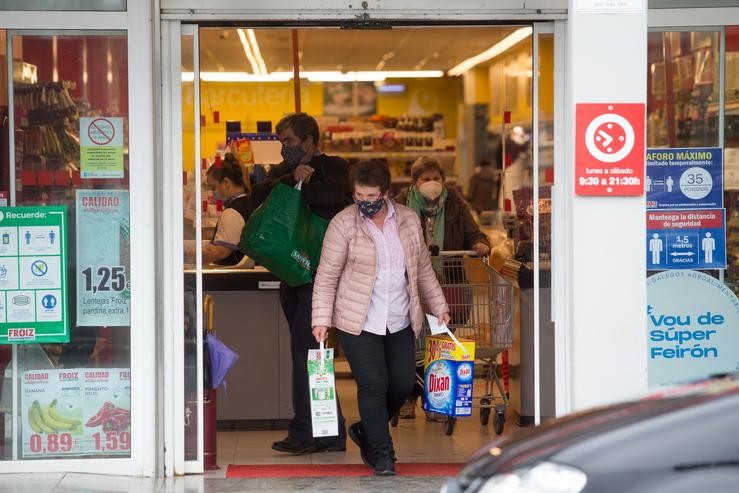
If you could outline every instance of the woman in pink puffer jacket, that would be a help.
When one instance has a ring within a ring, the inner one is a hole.
[[[415,337],[420,333],[425,317],[421,299],[426,307],[443,322],[449,322],[449,309],[432,267],[418,216],[414,211],[387,198],[391,175],[386,166],[378,161],[359,162],[352,171],[355,204],[345,209],[334,217],[328,228],[314,285],[312,316],[313,334],[319,342],[325,340],[329,327],[335,327],[358,387],[358,402],[361,421],[349,426],[348,435],[359,446],[363,462],[374,468],[377,475],[394,475],[395,454],[387,422],[400,408],[412,391],[415,375]]]

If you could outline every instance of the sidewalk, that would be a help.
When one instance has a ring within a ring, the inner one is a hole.
[[[438,491],[446,478],[405,477],[383,478],[367,477],[271,479],[241,479],[207,478],[196,476],[172,479],[154,478],[134,478],[115,476],[66,473],[54,473],[40,474],[0,474],[0,493],[44,493],[48,492],[61,493],[94,493],[98,492],[113,493],[158,493],[162,492],[183,493],[227,492],[231,493],[244,492],[363,492],[380,493],[384,492],[423,493]]]

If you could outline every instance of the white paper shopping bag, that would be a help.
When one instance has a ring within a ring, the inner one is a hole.
[[[324,349],[323,341],[318,350],[309,350],[307,363],[309,383],[313,436],[315,438],[333,436],[338,436],[338,423],[334,368],[334,352],[333,348]]]

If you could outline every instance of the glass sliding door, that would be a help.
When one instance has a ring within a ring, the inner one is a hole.
[[[185,252],[184,291],[184,400],[184,447],[185,471],[189,473],[200,473],[204,471],[203,376],[203,308],[202,271],[202,209],[201,205],[202,169],[200,158],[200,140],[199,57],[198,26],[182,26],[181,45],[182,140],[183,234]]]
[[[535,172],[534,177],[534,266],[535,278],[534,283],[537,297],[535,318],[537,326],[534,346],[536,367],[536,423],[555,416],[555,383],[554,346],[555,340],[553,316],[552,277],[552,188],[554,184],[554,128],[555,122],[554,101],[555,37],[553,24],[535,24],[534,35],[534,126],[534,140],[533,147]]]
[[[2,405],[4,421],[2,460],[24,460],[103,458],[129,458],[136,431],[131,425],[131,233],[129,209],[128,108],[128,48],[126,31],[66,31],[50,32],[9,32],[7,42],[9,98],[4,123],[9,139],[4,141],[0,173],[0,336],[2,364],[11,356],[3,376]]]

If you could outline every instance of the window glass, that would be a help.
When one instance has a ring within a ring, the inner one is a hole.
[[[725,157],[724,198],[727,220],[726,228],[727,232],[726,244],[728,265],[725,282],[739,296],[739,26],[728,26],[725,28],[726,38],[725,83],[724,91],[725,97],[724,155]]]
[[[0,11],[4,10],[25,11],[126,11],[127,4],[127,0],[33,0],[31,3],[26,0],[4,0],[0,6]]]
[[[130,233],[129,222],[127,42],[125,34],[111,33],[79,34],[68,32],[59,35],[13,34],[12,126],[14,166],[10,166],[4,151],[0,179],[0,201],[9,206],[0,217],[0,326],[6,342],[24,343],[12,345],[12,360],[5,372],[2,406],[4,413],[4,459],[38,459],[96,457],[129,457],[131,444],[130,409]],[[45,223],[47,217],[59,217],[59,225]]]

